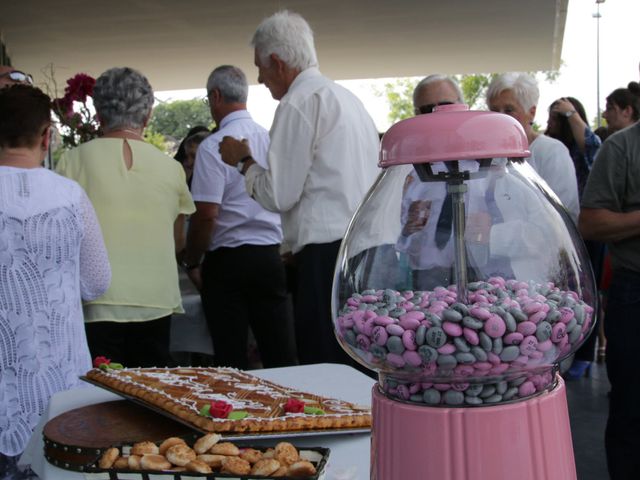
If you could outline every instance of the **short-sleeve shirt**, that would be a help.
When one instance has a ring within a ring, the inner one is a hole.
[[[280,215],[266,210],[247,194],[243,177],[237,169],[222,162],[218,149],[223,137],[228,136],[247,140],[251,149],[253,159],[263,168],[267,168],[266,158],[269,145],[269,132],[254,121],[247,110],[238,110],[225,116],[220,123],[219,130],[205,139],[198,148],[192,183],[192,193],[194,201],[214,203],[220,206],[215,228],[209,246],[209,252],[221,247],[237,247],[241,245],[273,245],[280,244],[282,240],[282,232],[280,224]]]
[[[581,204],[583,208],[598,209],[604,209],[619,213],[635,211],[640,209],[640,122],[629,127],[608,137],[599,150],[584,191]],[[640,272],[640,236],[636,236],[609,244],[613,269],[624,268]]]
[[[133,161],[132,167],[127,170],[123,157],[123,140],[116,138],[99,138],[86,143],[64,154],[56,168],[59,173],[75,180],[84,188],[95,208],[102,230],[112,269],[112,284],[103,296],[85,305],[85,321],[134,321],[149,320],[183,312],[175,256],[174,224],[178,215],[192,213],[195,208],[186,184],[184,172],[180,164],[152,145],[141,141],[127,140],[131,148]]]

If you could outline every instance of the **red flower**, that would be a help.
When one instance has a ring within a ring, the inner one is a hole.
[[[233,409],[232,405],[224,401],[213,401],[210,408],[209,413],[213,418],[227,418],[229,414]]]
[[[304,413],[305,404],[304,402],[293,398],[287,400],[283,410],[287,413]]]
[[[93,365],[95,368],[99,368],[101,366],[99,365],[105,364],[109,365],[111,362],[111,360],[103,356],[97,356],[93,361]]]
[[[85,102],[88,96],[92,96],[95,83],[96,83],[94,78],[83,73],[79,73],[67,80],[67,86],[65,89],[65,96],[67,96],[73,101]]]

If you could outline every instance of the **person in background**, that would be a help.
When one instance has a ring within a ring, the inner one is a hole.
[[[578,192],[575,169],[568,150],[560,141],[536,132],[533,127],[539,96],[539,90],[535,78],[525,73],[509,72],[495,76],[487,89],[486,102],[490,110],[510,115],[522,125],[528,140],[531,154],[527,161],[558,197],[569,213],[574,222],[577,221],[579,210]]]
[[[436,106],[446,105],[460,103],[464,103],[463,95],[461,90],[457,83],[450,77],[439,74],[432,74],[422,79],[416,86],[413,93],[413,103],[415,115],[431,113]]]
[[[29,85],[33,85],[33,80],[32,76],[21,71],[17,70],[10,66],[0,65],[0,88],[5,88],[3,87],[19,84]]]
[[[626,88],[619,88],[613,91],[610,95],[606,97],[606,105],[605,110],[602,115],[607,122],[608,133],[611,134],[635,124],[640,118],[640,83],[631,81]]]
[[[20,84],[0,89],[0,346],[0,478],[18,479],[32,478],[30,474],[21,472],[16,465],[18,456],[22,453],[51,396],[57,392],[81,386],[80,377],[92,367],[84,327],[81,299],[93,300],[107,291],[111,278],[110,267],[99,224],[90,201],[78,184],[40,166],[48,148],[51,121],[50,98],[38,89]]]
[[[83,186],[94,205],[102,228],[113,272],[113,280],[107,292],[99,298],[85,305],[85,319],[90,350],[93,356],[105,356],[128,367],[147,367],[172,365],[169,350],[170,323],[172,313],[183,313],[175,252],[181,251],[184,244],[184,214],[191,214],[195,209],[180,164],[143,139],[142,132],[150,116],[154,98],[153,91],[147,79],[133,68],[110,68],[97,79],[94,89],[94,104],[104,133],[102,137],[83,144],[63,155],[56,169],[64,175],[77,181]]]
[[[279,251],[282,234],[279,214],[268,211],[247,195],[242,174],[222,161],[218,150],[221,139],[228,135],[245,139],[252,150],[255,161],[263,168],[268,169],[266,157],[269,146],[269,133],[254,121],[246,108],[248,85],[244,73],[237,67],[225,65],[212,70],[206,85],[212,117],[220,129],[204,140],[198,150],[192,189],[197,211],[190,219],[187,246],[182,263],[195,285],[199,288],[206,318],[212,336],[216,365],[247,369],[249,365],[247,345],[250,326],[255,337],[263,366],[269,368],[296,364],[291,306],[287,295],[285,273]],[[188,141],[185,151],[190,150]]]
[[[188,139],[197,133],[212,133],[206,126],[200,125],[196,125],[190,129],[180,143],[173,158],[179,162],[184,166],[186,159],[186,155],[185,146]]]
[[[191,189],[192,178],[195,166],[195,161],[198,148],[204,139],[205,139],[212,133],[208,131],[200,131],[188,137],[184,140],[184,155],[182,165],[185,172],[186,180],[189,187]]]
[[[604,324],[606,339],[606,360],[607,372],[611,387],[609,398],[609,412],[605,435],[605,446],[609,473],[612,480],[630,480],[640,478],[640,435],[640,410],[637,405],[640,394],[640,365],[637,360],[637,346],[640,339],[640,216],[640,123],[636,123],[613,134],[603,143],[597,155],[582,198],[582,208],[579,220],[579,229],[584,238],[606,243],[611,256],[612,274],[605,311]],[[612,106],[610,112],[619,109]]]
[[[550,104],[546,135],[561,141],[568,149],[574,164],[577,178],[579,196],[581,197],[596,154],[601,144],[601,139],[589,128],[585,110],[581,102],[572,97],[563,97]],[[576,379],[589,374],[592,363],[595,358],[595,352],[601,315],[598,315],[596,324],[591,334],[577,351],[570,368],[563,375],[565,379],[570,380]],[[585,243],[589,256],[597,285],[601,277],[604,254],[604,244],[587,240]]]
[[[250,196],[268,210],[281,213],[285,241],[292,250],[298,270],[295,312],[296,336],[299,360],[303,364],[325,362],[347,363],[351,361],[336,341],[331,316],[331,300],[334,269],[340,244],[352,216],[379,172],[377,167],[379,139],[375,124],[358,98],[353,94],[320,73],[312,30],[303,17],[285,10],[274,14],[261,22],[252,39],[259,82],[266,85],[273,98],[280,101],[270,132],[271,141],[267,157],[268,171],[252,158],[250,144],[227,135],[220,144],[220,151],[224,162],[238,169],[245,177],[245,186]]]

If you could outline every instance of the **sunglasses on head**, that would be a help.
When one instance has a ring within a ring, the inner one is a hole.
[[[445,105],[450,105],[454,104],[454,102],[446,101],[445,101],[437,103],[424,105],[418,107],[420,114],[425,114],[432,113],[435,108],[435,107]]]
[[[33,85],[33,79],[31,75],[20,71],[14,70],[14,71],[3,73],[5,74],[0,74],[0,77],[8,77],[12,80],[16,82],[26,83],[32,85]]]

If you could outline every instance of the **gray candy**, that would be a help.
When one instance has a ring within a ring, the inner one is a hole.
[[[459,312],[453,309],[446,309],[442,311],[442,317],[444,321],[448,321],[457,323],[461,321],[463,317],[463,315]]]
[[[447,335],[442,328],[434,326],[428,329],[426,333],[426,342],[431,346],[435,348],[439,348],[445,344],[447,339]]]
[[[474,330],[479,330],[483,328],[483,322],[470,316],[465,316],[462,320],[462,324],[466,327],[470,328]]]
[[[437,360],[439,354],[438,354],[437,350],[427,345],[423,345],[418,348],[418,352],[424,364],[428,364],[433,362]]]
[[[514,360],[520,356],[520,350],[518,346],[512,345],[504,348],[498,357],[504,362],[510,362]]]
[[[465,399],[464,393],[458,391],[452,390],[447,390],[444,394],[444,403],[450,405],[460,405],[464,403],[464,397]]]
[[[441,398],[441,394],[438,390],[431,388],[423,391],[423,399],[424,403],[431,405],[436,405],[440,403]]]
[[[386,346],[389,352],[394,353],[400,355],[405,352],[405,348],[401,338],[397,336],[389,336],[389,337],[386,343]]]
[[[547,340],[551,337],[552,332],[552,328],[551,324],[546,321],[541,321],[538,325],[536,329],[535,336],[539,342],[543,342]]]

